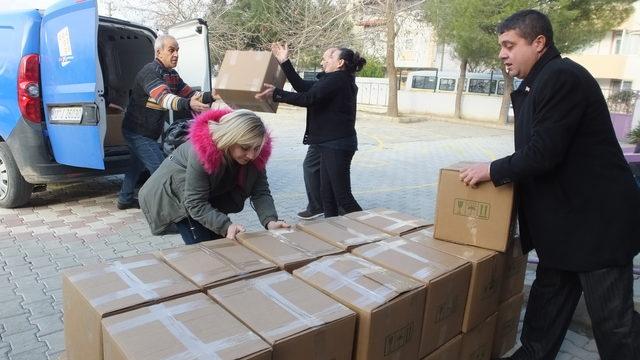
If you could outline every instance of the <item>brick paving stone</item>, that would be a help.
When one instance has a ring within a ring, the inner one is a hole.
[[[45,286],[47,291],[48,290],[57,290],[62,288],[62,282],[61,277],[57,274],[52,274],[51,276],[44,278],[43,278],[39,281],[42,282]],[[71,266],[68,267],[71,268]]]
[[[49,348],[51,353],[57,353],[65,349],[64,342],[64,333],[61,328],[59,331],[39,337],[39,340],[46,342]]]
[[[39,301],[34,302],[28,305],[28,309],[30,313],[29,320],[33,323],[35,320],[52,315],[61,314],[61,309],[55,309],[52,304],[54,299],[48,297],[47,299]]]
[[[9,353],[9,360],[47,360],[46,353],[48,348],[45,342],[37,342],[38,346],[32,348],[18,353],[14,351]]]
[[[33,303],[38,302],[45,300],[50,301],[54,301],[51,297],[44,292],[45,287],[43,283],[42,285],[38,285],[30,286],[24,288],[18,287],[14,290],[15,293],[22,296],[24,300],[22,305],[25,306],[29,305]]]
[[[35,334],[41,341],[43,336],[49,335],[63,330],[62,316],[62,312],[60,311],[53,314],[41,317],[37,319],[33,319],[31,320],[34,325],[36,325],[39,331]]]
[[[34,328],[23,332],[5,336],[3,340],[10,344],[11,348],[9,355],[10,359],[14,355],[22,353],[26,351],[38,349],[45,347],[46,349],[46,344],[39,342],[36,336],[37,329],[34,325]]]
[[[17,334],[24,333],[28,331],[37,330],[37,326],[31,323],[28,318],[29,315],[26,311],[25,313],[3,318],[1,322],[5,330],[2,334],[3,341],[7,337],[11,335]]]

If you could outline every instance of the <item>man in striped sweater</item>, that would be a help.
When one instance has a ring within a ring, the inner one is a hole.
[[[130,208],[139,207],[137,201],[134,197],[134,189],[141,173],[146,168],[152,174],[165,158],[158,141],[163,129],[163,124],[169,115],[169,110],[184,114],[197,113],[207,110],[212,100],[211,93],[202,93],[194,90],[182,80],[174,68],[177,67],[179,47],[175,38],[169,35],[160,35],[156,40],[154,45],[155,55],[154,61],[144,66],[137,74],[122,125],[122,133],[129,146],[131,155],[131,163],[125,175],[118,198],[117,207],[122,210]]]

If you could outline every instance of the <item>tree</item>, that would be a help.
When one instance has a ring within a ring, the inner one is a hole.
[[[491,68],[501,68],[505,79],[505,90],[501,109],[500,122],[506,122],[510,100],[509,95],[512,89],[512,78],[507,74],[497,58],[499,50],[496,28],[499,23],[513,13],[521,9],[532,8],[538,9],[549,15],[554,29],[554,41],[561,52],[575,51],[603,37],[605,33],[626,19],[633,11],[632,0],[586,0],[580,1],[564,0],[425,0],[425,18],[434,28],[437,37],[453,45],[454,51],[463,64],[468,62],[484,65]],[[462,89],[458,88],[456,99],[456,116],[460,115]],[[461,65],[461,79],[463,82],[463,71],[467,69]]]
[[[404,21],[414,17],[418,18],[421,17],[422,7],[423,0],[360,0],[354,3],[354,13],[360,23],[365,23],[370,27],[381,29],[384,33],[385,59],[388,81],[388,88],[387,115],[396,117],[398,114],[398,75],[395,63],[396,38],[403,25]],[[364,36],[370,36],[377,37],[379,34],[370,34],[365,33]]]
[[[347,8],[343,5],[327,0],[238,0],[233,2],[231,7],[217,18],[217,22],[225,24],[229,28],[234,29],[234,34],[243,34],[236,41],[235,47],[226,47],[237,49],[267,49],[270,43],[281,41],[290,44],[290,49],[298,67],[315,67],[319,65],[321,54],[328,48],[334,46],[352,46],[352,25]],[[230,37],[230,33],[220,33],[220,37]]]

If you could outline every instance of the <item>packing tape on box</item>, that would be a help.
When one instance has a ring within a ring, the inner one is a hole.
[[[167,287],[175,283],[173,280],[165,279],[151,283],[146,283],[139,279],[131,270],[143,267],[161,264],[160,260],[154,259],[148,259],[124,264],[120,261],[114,261],[109,265],[100,270],[82,273],[68,277],[70,281],[74,282],[88,279],[108,273],[115,273],[129,288],[114,292],[89,300],[94,307],[133,295],[139,295],[146,300],[158,299],[159,295],[154,290],[160,288]]]
[[[399,239],[389,242],[383,241],[372,244],[372,248],[362,253],[362,257],[369,258],[373,258],[386,251],[393,251],[406,256],[428,266],[426,266],[412,274],[413,278],[425,279],[431,275],[437,270],[447,270],[447,268],[441,266],[437,263],[420,256],[413,252],[401,248],[409,242],[404,239]]]
[[[321,249],[314,251],[304,248],[296,242],[283,235],[289,233],[293,233],[296,231],[289,229],[278,229],[276,230],[270,230],[276,239],[287,246],[297,250],[307,256],[314,258],[325,254],[328,251],[325,249]],[[322,240],[317,240],[322,243]]]
[[[414,220],[403,220],[389,215],[394,214],[399,212],[392,210],[386,210],[378,212],[374,212],[369,210],[363,210],[363,215],[358,216],[356,220],[362,221],[370,219],[376,217],[381,217],[391,221],[396,222],[395,223],[384,228],[385,231],[393,231],[402,227],[407,226],[412,228],[416,228],[425,225],[420,223],[423,221],[418,219]]]
[[[354,236],[353,238],[349,238],[344,240],[340,242],[346,245],[357,245],[374,241],[376,241],[389,235],[381,233],[375,234],[371,234],[367,235],[339,222],[339,220],[330,218],[325,220],[326,222],[331,224],[340,229],[345,231]]]
[[[299,254],[301,254],[309,258],[315,258],[325,253],[324,250],[315,252],[309,250],[304,248],[297,243],[289,239],[282,234],[295,232],[290,229],[278,229],[276,230],[270,230],[267,232],[260,232],[249,234],[243,234],[242,237],[248,240],[262,238],[268,236],[276,240],[289,248],[295,249],[299,253],[285,256],[280,256],[276,259],[280,261],[284,261],[301,260],[305,258]]]
[[[221,339],[210,343],[204,343],[181,322],[176,319],[178,315],[202,308],[203,308],[213,303],[211,301],[202,299],[172,306],[167,306],[163,304],[154,305],[147,308],[150,312],[112,325],[107,328],[110,334],[115,334],[134,329],[140,326],[157,321],[161,322],[178,341],[183,344],[187,350],[181,353],[174,355],[166,359],[177,360],[202,359],[223,359],[217,354],[221,351],[228,348],[235,347],[250,341],[257,341],[260,339],[255,333],[248,331]]]
[[[285,281],[294,279],[291,275],[285,272],[280,272],[274,274],[262,276],[258,278],[254,278],[249,280],[245,280],[244,286],[239,286],[233,291],[228,291],[224,293],[224,297],[231,296],[240,295],[252,289],[257,290],[280,307],[293,316],[296,320],[279,327],[266,331],[260,332],[264,337],[277,338],[279,335],[288,333],[295,329],[301,330],[318,326],[326,322],[320,318],[339,311],[343,311],[347,308],[337,302],[321,311],[312,314],[299,307],[280,294],[273,287],[274,285]]]
[[[389,298],[390,294],[392,298],[398,295],[394,290],[382,284],[375,289],[371,289],[356,282],[357,278],[366,277],[374,281],[376,281],[367,276],[368,273],[378,272],[383,269],[369,263],[363,264],[365,266],[353,270],[346,274],[340,272],[330,267],[344,257],[350,260],[363,260],[354,256],[348,255],[337,257],[325,258],[311,263],[304,267],[300,274],[304,277],[310,277],[318,273],[326,275],[333,280],[322,287],[331,294],[344,286],[361,295],[353,302],[355,306],[366,307],[372,304],[379,305],[385,303]]]
[[[232,247],[241,245],[237,244],[222,244],[215,246],[211,246],[214,244],[203,245],[199,245],[200,250],[212,257],[216,258],[223,264],[233,271],[235,276],[242,276],[250,273],[265,266],[272,266],[274,264],[265,259],[261,259],[250,260],[238,263],[218,251],[215,251],[215,248]],[[198,273],[192,276],[194,282],[201,283],[212,275],[220,275],[220,269],[212,270]]]

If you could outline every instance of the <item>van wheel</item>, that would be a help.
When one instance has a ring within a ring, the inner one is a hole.
[[[8,146],[5,142],[0,142],[0,207],[5,208],[13,208],[21,206],[27,203],[30,199],[33,186],[24,179],[20,172]]]

